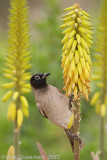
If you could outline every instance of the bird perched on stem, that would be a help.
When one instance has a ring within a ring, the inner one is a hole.
[[[77,139],[78,139],[78,135],[74,135],[73,132],[73,128],[74,114],[71,109],[72,107],[71,103],[69,103],[69,99],[57,88],[51,85],[48,85],[46,81],[47,76],[51,75],[49,74],[51,73],[39,73],[34,75],[33,75],[30,80],[30,81],[35,98],[37,107],[42,116],[49,119],[51,122],[58,126],[63,128],[65,131],[68,137],[72,147],[72,150],[74,150],[74,138]],[[83,144],[80,138],[79,137],[80,147],[80,151],[83,147]]]

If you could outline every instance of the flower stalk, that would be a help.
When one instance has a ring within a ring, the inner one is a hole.
[[[27,99],[26,98],[23,94],[25,93],[29,93],[31,90],[30,85],[25,82],[30,79],[31,75],[27,70],[31,68],[32,64],[29,64],[29,60],[31,59],[29,47],[30,47],[30,36],[29,31],[28,16],[28,12],[27,1],[25,0],[11,0],[10,3],[11,7],[10,11],[9,22],[8,27],[9,25],[8,38],[8,50],[7,48],[8,53],[5,60],[4,76],[8,79],[8,83],[1,85],[5,88],[9,90],[4,96],[3,99],[4,102],[10,99],[11,99],[11,101],[8,108],[7,119],[13,121],[15,125],[14,134],[14,139],[15,155],[18,160],[19,152],[19,141],[20,129],[23,122],[23,115],[27,117],[29,116],[29,112]]]
[[[107,14],[106,9],[107,11],[107,1],[105,0],[103,0],[102,9],[100,18],[100,22],[98,32],[98,38],[96,50],[98,52],[95,55],[96,64],[95,62],[94,64],[94,68],[95,68],[94,72],[94,76],[92,76],[92,79],[95,80],[97,86],[99,91],[95,92],[91,100],[91,105],[95,105],[96,107],[96,113],[99,114],[100,118],[100,146],[101,156],[101,160],[104,160],[104,129],[104,121],[106,113],[107,107],[107,23],[106,18]]]
[[[63,43],[64,44],[62,50],[62,65],[63,71],[64,77],[63,75],[64,81],[64,88],[63,88],[66,92],[66,96],[69,97],[72,93],[74,96],[74,130],[75,134],[79,134],[80,118],[80,104],[79,100],[82,95],[86,98],[87,102],[89,100],[88,95],[89,92],[90,94],[90,72],[92,63],[91,62],[90,56],[90,52],[89,50],[91,46],[92,43],[93,45],[92,38],[92,32],[91,30],[93,29],[92,24],[88,21],[90,21],[90,17],[86,12],[82,10],[78,4],[76,4],[71,7],[65,9],[64,11],[68,13],[61,17],[64,19],[62,21],[63,23],[60,28],[62,28],[65,30],[61,33],[65,35],[61,43]],[[78,141],[74,141],[74,160],[79,160],[79,139]]]

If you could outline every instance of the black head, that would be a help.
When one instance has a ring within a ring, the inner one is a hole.
[[[37,89],[46,87],[47,86],[46,79],[47,76],[51,74],[49,73],[39,73],[34,75],[33,75],[30,80],[31,86]]]

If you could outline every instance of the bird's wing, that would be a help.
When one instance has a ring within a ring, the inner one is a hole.
[[[73,94],[71,97],[70,95],[69,102],[69,106],[70,112],[72,107],[72,103],[71,103],[73,98]],[[61,90],[57,88],[56,88],[59,92],[65,96]]]
[[[42,109],[39,109],[40,114],[41,114],[43,117],[48,118],[45,113]]]
[[[48,118],[45,113],[41,108],[39,104],[37,102],[37,107],[40,113],[43,117]]]

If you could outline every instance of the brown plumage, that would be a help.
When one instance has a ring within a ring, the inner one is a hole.
[[[46,117],[47,118],[53,123],[58,126],[63,128],[65,131],[70,141],[73,150],[74,144],[74,138],[78,138],[77,137],[76,135],[73,135],[72,130],[70,132],[69,124],[71,128],[72,128],[73,121],[73,117],[74,115],[72,111],[71,113],[69,100],[63,93],[62,94],[60,90],[53,86],[46,83],[46,77],[51,74],[48,73],[40,73],[31,77],[31,80],[30,80],[32,88],[35,98],[37,107],[42,116]],[[80,149],[82,148],[83,144],[81,140],[80,141]],[[71,121],[72,118],[72,123]]]

